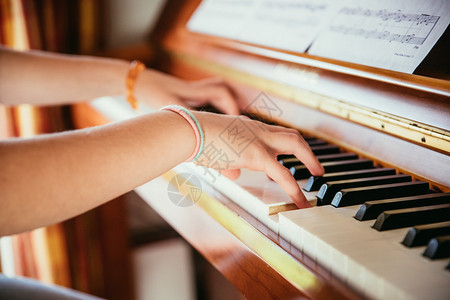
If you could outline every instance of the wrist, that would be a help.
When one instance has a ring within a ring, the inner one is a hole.
[[[160,154],[166,156],[177,165],[185,161],[190,157],[194,150],[196,145],[196,140],[195,135],[189,124],[187,123],[185,119],[176,113],[164,110],[154,113],[160,117],[156,118],[160,120],[161,129],[164,133],[163,147],[160,149],[165,149],[166,146],[169,147]]]
[[[185,160],[189,162],[197,159],[201,154],[203,150],[204,142],[204,134],[201,126],[194,114],[184,107],[177,105],[170,105],[162,107],[161,110],[167,110],[175,113],[182,117],[190,126],[195,136],[195,147],[192,154]]]

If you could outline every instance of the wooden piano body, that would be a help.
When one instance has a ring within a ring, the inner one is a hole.
[[[185,25],[200,1],[188,1],[169,1],[157,27],[154,37],[160,50],[156,68],[186,79],[198,79],[210,76],[222,76],[238,94],[241,107],[269,121],[299,129],[303,133],[320,138],[363,157],[372,159],[377,165],[394,168],[399,172],[412,175],[414,179],[428,181],[432,189],[450,193],[450,81],[441,74],[441,78],[407,74],[262,47],[188,32]],[[358,299],[370,296],[338,276],[280,236],[270,225],[214,188],[214,183],[202,185],[203,192],[199,201],[188,207],[176,207],[167,197],[167,182],[178,173],[186,174],[190,168],[180,167],[137,189],[138,193],[146,200],[191,244],[249,299],[287,299],[303,297],[317,299]],[[74,115],[80,127],[123,118],[120,114],[109,113],[100,103],[89,105],[79,105],[74,108]],[[275,110],[261,109],[256,101],[261,95],[273,101]],[[443,294],[444,298],[450,296],[448,288]],[[283,209],[293,209],[289,203]]]

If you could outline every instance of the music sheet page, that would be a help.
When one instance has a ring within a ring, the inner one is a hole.
[[[301,53],[306,51],[310,54],[345,61],[403,72],[412,73],[428,53],[444,32],[450,21],[450,0],[380,0],[376,1],[358,0],[210,0],[203,0],[187,24],[188,29],[195,32],[223,37],[278,49]]]
[[[341,60],[371,66],[409,73],[413,73],[416,68],[425,57],[446,29],[450,21],[450,0],[408,0],[394,1],[390,0],[376,1],[351,0],[344,1],[328,25],[317,37],[308,52],[313,55]]]
[[[296,52],[305,52],[318,33],[326,24],[330,17],[331,12],[335,11],[335,6],[338,1],[328,0],[318,0],[314,1],[308,0],[204,0],[193,15],[187,25],[188,29],[195,32],[219,36],[245,42]]]

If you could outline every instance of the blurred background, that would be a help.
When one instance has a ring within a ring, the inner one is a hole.
[[[187,243],[135,193],[131,192],[101,207],[63,223],[21,234],[0,239],[0,272],[8,276],[23,276],[37,279],[45,283],[56,284],[108,299],[236,299],[242,297],[234,287]],[[121,58],[130,60],[138,59],[150,66],[157,65],[151,40],[153,30],[161,13],[168,6],[165,0],[0,0],[0,43],[19,50],[37,49],[63,53],[95,55]],[[0,106],[0,138],[27,137],[42,133],[74,129],[70,116],[70,107],[36,107],[22,105],[17,107]]]

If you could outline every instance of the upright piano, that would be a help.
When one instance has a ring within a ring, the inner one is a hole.
[[[159,178],[138,188],[137,192],[146,200],[191,244],[249,299],[450,299],[450,83],[448,75],[448,29],[413,74],[286,50],[192,31],[187,25],[201,1],[168,1],[153,36],[158,55],[156,68],[189,80],[220,75],[233,88],[243,110],[251,116],[264,121],[299,129],[326,169],[324,177],[313,178],[294,157],[279,157],[280,162],[291,170],[313,207],[299,210],[278,185],[260,173],[244,170],[239,180],[231,181],[219,173],[184,163]],[[75,116],[89,109],[111,121],[134,115],[124,101],[97,100],[86,106],[74,108]],[[169,193],[181,193],[192,202],[174,204]],[[191,186],[178,189],[173,179],[179,175]]]

